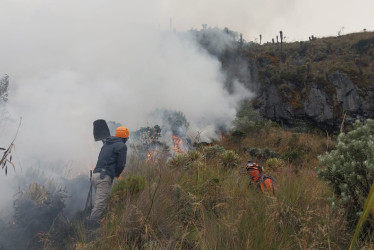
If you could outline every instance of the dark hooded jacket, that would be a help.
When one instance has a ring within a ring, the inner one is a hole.
[[[108,175],[112,178],[119,177],[124,168],[126,163],[127,149],[126,142],[128,138],[122,138],[113,136],[109,136],[106,140],[104,144],[101,149],[96,166],[93,172],[98,173],[104,172],[104,174]]]

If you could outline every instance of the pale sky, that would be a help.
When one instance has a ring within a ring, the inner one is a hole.
[[[122,21],[136,25],[143,24],[165,29],[170,28],[170,18],[172,22],[172,27],[178,31],[184,31],[191,28],[200,29],[202,24],[206,24],[211,27],[228,28],[243,34],[246,41],[252,41],[262,35],[264,41],[269,41],[282,30],[289,41],[300,40],[307,40],[311,34],[318,37],[327,36],[335,36],[344,26],[343,33],[357,32],[365,29],[374,31],[374,23],[372,19],[372,14],[374,10],[374,1],[370,0],[229,0],[161,0],[135,1],[104,0],[58,1],[35,0],[0,0],[0,30],[9,29],[17,30],[23,26],[32,25],[33,22],[42,21],[46,25],[59,21],[74,22],[78,25],[93,17],[100,17],[91,22],[98,22],[101,18]]]
[[[289,41],[302,40],[308,40],[308,37],[312,35],[319,37],[328,36],[336,36],[339,30],[344,27],[342,34],[361,31],[365,29],[373,31],[374,29],[373,15],[374,7],[374,1],[370,0],[261,0],[233,0],[229,1],[213,0],[204,0],[202,1],[192,0],[190,1],[163,1],[164,11],[172,16],[173,26],[177,29],[187,29],[191,27],[201,28],[202,22],[210,26],[227,27],[242,34],[247,41],[252,41],[257,38],[262,34],[264,41],[271,41],[271,38],[276,36],[282,30]]]

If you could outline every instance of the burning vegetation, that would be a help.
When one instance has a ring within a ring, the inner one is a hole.
[[[182,112],[166,110],[158,110],[149,115],[153,118],[158,116],[158,119],[153,119],[161,123],[151,127],[143,127],[134,132],[133,140],[131,145],[138,154],[143,158],[146,163],[156,163],[161,159],[169,158],[176,155],[186,153],[189,149],[193,149],[190,138],[187,136],[187,132],[189,125],[186,118]]]
[[[86,241],[90,235],[78,228],[84,228],[83,221],[85,215],[83,210],[87,194],[81,190],[89,190],[89,177],[81,175],[69,178],[57,177],[57,179],[47,178],[41,170],[27,169],[26,173],[20,177],[20,183],[19,190],[14,199],[12,217],[0,222],[0,229],[3,233],[0,237],[0,249],[63,249],[72,244],[76,247],[75,242]],[[175,161],[179,159],[183,162],[188,162],[189,166],[201,165],[200,160],[197,164],[195,159],[204,159],[202,155],[189,153],[194,150],[193,141],[201,146],[200,138],[192,140],[187,133],[189,124],[183,113],[169,110],[158,110],[152,115],[160,118],[157,125],[147,127],[143,127],[132,133],[130,146],[135,154],[140,158],[144,165],[153,169],[156,166],[165,166],[167,161],[171,165],[178,165]],[[12,159],[10,155],[14,140],[4,155],[2,162],[10,164]],[[120,124],[114,122],[110,125],[114,127]],[[63,169],[61,165],[52,169]],[[147,220],[150,215],[146,215],[143,219]]]

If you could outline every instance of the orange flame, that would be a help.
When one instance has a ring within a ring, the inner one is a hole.
[[[173,135],[171,136],[172,138],[174,146],[173,149],[174,150],[176,154],[181,154],[186,152],[183,149],[183,141],[180,137]]]
[[[149,152],[145,155],[147,156],[146,163],[150,163],[152,154]]]

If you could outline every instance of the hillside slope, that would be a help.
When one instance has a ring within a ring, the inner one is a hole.
[[[346,113],[346,122],[373,117],[374,113],[374,105],[372,101],[374,96],[374,32],[360,32],[337,37],[315,38],[307,41],[288,43],[267,43],[262,45],[255,43],[246,43],[242,41],[237,41],[235,46],[229,47],[218,53],[210,48],[205,41],[201,42],[210,52],[214,54],[221,60],[222,68],[232,80],[237,79],[242,82],[250,89],[255,92],[257,97],[253,102],[254,107],[259,110],[261,116],[278,122],[288,127],[303,126],[309,124],[325,129],[337,129]]]

